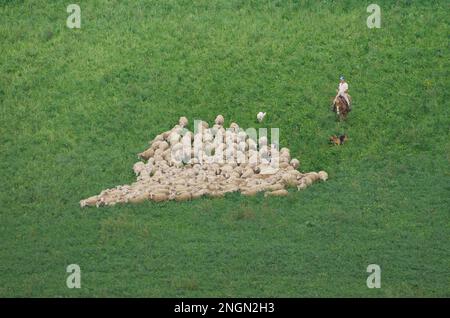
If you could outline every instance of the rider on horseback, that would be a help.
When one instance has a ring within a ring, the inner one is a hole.
[[[343,97],[349,108],[351,111],[351,104],[349,100],[348,93],[348,84],[345,80],[344,76],[340,76],[340,81],[336,96],[334,102],[335,103],[337,98],[341,96],[342,97]]]

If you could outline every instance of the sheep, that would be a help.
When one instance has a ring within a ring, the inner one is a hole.
[[[222,187],[222,191],[225,193],[235,192],[239,190],[239,186],[234,184],[228,184]]]
[[[215,191],[219,190],[219,188],[217,184],[213,183],[209,183],[207,186],[207,189],[210,191]]]
[[[179,125],[184,128],[185,127],[188,125],[188,120],[187,118],[183,116],[184,117],[180,117],[179,121]]]
[[[162,150],[163,151],[164,151],[169,148],[169,144],[165,141],[162,141],[159,145],[158,149]]]
[[[181,137],[178,133],[174,132],[170,135],[169,136],[169,140],[168,140],[170,145],[172,146],[176,144],[180,141]]]
[[[140,203],[145,201],[149,199],[149,197],[148,193],[140,193],[133,197],[128,200],[128,202],[133,203]]]
[[[245,142],[248,136],[246,132],[242,130],[239,130],[237,134],[237,141],[240,142]]]
[[[212,133],[210,132],[212,131],[206,130],[203,135],[203,141],[206,142],[210,142],[212,143],[214,139],[214,137]]]
[[[215,198],[220,198],[225,196],[225,193],[222,191],[212,191],[214,192],[210,192],[209,195],[210,197]]]
[[[254,196],[259,192],[255,189],[248,189],[250,190],[242,191],[241,190],[241,194],[245,196]]]
[[[233,131],[236,133],[240,132],[239,131],[239,125],[237,123],[233,122],[230,124],[230,127],[232,130]]]
[[[215,124],[221,126],[223,126],[224,122],[224,117],[222,115],[218,115],[215,120]]]
[[[82,208],[86,206],[92,206],[96,205],[96,204],[98,200],[98,196],[93,196],[88,198],[84,200],[82,200],[80,201],[80,205]]]
[[[166,194],[162,193],[154,193],[156,194],[151,194],[150,199],[156,202],[158,202],[167,201],[169,198],[170,197]]]
[[[280,190],[284,189],[284,185],[283,185],[279,183],[275,183],[275,184],[270,185],[266,187],[267,190],[274,191]]]
[[[293,158],[290,162],[290,165],[295,169],[297,169],[298,168],[300,163],[299,160],[294,158],[294,160]]]
[[[259,145],[260,147],[265,146],[267,146],[268,142],[268,138],[265,136],[263,136],[259,138]]]
[[[270,160],[270,166],[275,169],[278,169],[280,164],[279,159],[279,157],[271,157]]]
[[[245,151],[240,151],[239,149],[236,153],[236,159],[237,163],[243,163],[247,161],[247,157],[246,156]]]
[[[148,160],[149,158],[153,157],[154,153],[155,152],[153,148],[151,148],[147,149],[147,150],[143,152],[138,154],[138,157],[144,160]]]
[[[263,175],[272,175],[278,172],[279,170],[279,169],[271,167],[272,166],[264,166],[262,169],[260,166],[260,171],[259,173]]]
[[[184,193],[181,193],[175,196],[175,201],[187,201],[191,199],[192,197],[191,193],[187,192],[182,192]]]
[[[197,191],[192,194],[192,199],[196,199],[201,197],[207,194],[207,191],[203,189],[198,191]]]
[[[250,150],[254,150],[256,151],[258,146],[257,145],[256,141],[253,139],[249,138],[247,139],[248,149]]]
[[[288,163],[289,161],[290,163],[290,153],[289,149],[285,148],[281,148],[279,152],[280,156],[280,160],[283,161],[286,157]]]
[[[267,192],[266,191],[264,195],[265,197],[272,196],[286,196],[290,193],[287,190],[283,189],[274,191]]]
[[[168,137],[172,132],[171,130],[169,131],[167,131],[162,134],[163,140],[166,140]]]
[[[133,171],[134,171],[136,176],[138,176],[145,168],[145,164],[142,162],[138,162],[133,165]]]
[[[270,159],[270,155],[269,150],[267,146],[268,145],[265,145],[261,146],[259,151],[259,155],[261,162],[265,163],[269,163]]]
[[[248,149],[248,145],[247,144],[245,141],[242,141],[238,143],[238,150],[242,152],[244,152]]]
[[[307,177],[312,178],[310,179],[314,182],[316,181],[320,179],[318,178],[320,178],[318,173],[316,172],[309,172],[311,173],[307,173]]]
[[[235,171],[231,172],[231,173],[229,178],[234,179],[238,178],[240,177],[240,173],[236,172],[238,171]]]
[[[249,165],[253,168],[257,166],[260,161],[259,158],[258,152],[256,151],[249,151],[249,155],[248,160]]]
[[[164,139],[164,135],[162,134],[157,135],[155,138],[154,138],[152,142],[161,141],[165,140]]]
[[[248,169],[247,167],[243,173],[242,173],[241,177],[244,178],[248,178],[252,176],[253,176],[254,173],[253,168],[252,170],[249,166]]]
[[[280,162],[279,165],[279,167],[282,169],[286,169],[289,165],[289,163],[282,161],[284,162]]]
[[[297,181],[296,177],[290,174],[284,174],[282,177],[282,182],[288,186],[295,186],[297,185]]]
[[[328,178],[328,176],[327,172],[323,171],[319,171],[319,174],[318,172],[319,177],[322,181],[326,181]]]
[[[192,133],[188,132],[182,136],[181,139],[181,144],[187,148],[191,146],[191,142],[193,138],[193,137]]]
[[[202,127],[202,129],[208,129],[209,128],[209,124],[207,123],[208,122],[202,121],[200,123]]]
[[[314,181],[310,176],[305,176],[305,177],[301,179],[301,183],[303,183],[307,186],[310,186]]]

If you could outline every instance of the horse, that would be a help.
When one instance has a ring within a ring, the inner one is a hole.
[[[343,96],[339,96],[334,99],[333,97],[332,111],[336,113],[340,120],[344,120],[346,119],[348,114],[351,110],[351,106],[352,100],[350,95],[347,95],[349,100],[349,104],[348,104]]]

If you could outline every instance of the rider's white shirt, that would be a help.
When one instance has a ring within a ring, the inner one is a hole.
[[[346,82],[342,83],[339,83],[339,94],[342,95],[340,94],[344,95],[346,90],[348,90],[348,83]]]

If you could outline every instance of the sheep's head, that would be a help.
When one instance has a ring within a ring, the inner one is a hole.
[[[224,123],[224,117],[222,115],[218,115],[215,120],[215,124],[222,126]]]
[[[184,117],[180,117],[179,121],[179,125],[184,128],[185,127],[188,125],[188,120],[187,118],[183,116]]]

